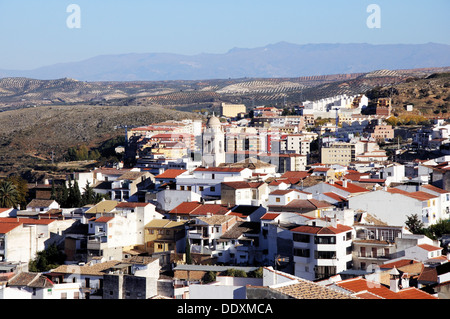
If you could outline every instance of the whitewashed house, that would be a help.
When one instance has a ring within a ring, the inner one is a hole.
[[[13,277],[8,281],[6,286],[0,286],[0,299],[80,299],[84,299],[84,295],[81,287],[81,283],[54,283],[44,275],[40,273],[20,272]]]
[[[117,204],[112,212],[103,214],[99,213],[93,218],[89,220],[88,229],[88,240],[87,244],[88,254],[88,260],[101,256],[107,260],[122,259],[122,251],[124,247],[139,245],[144,245],[144,228],[147,223],[155,219],[162,219],[163,215],[155,211],[155,206],[150,203],[124,203]]]
[[[328,226],[324,225],[321,226],[312,224],[310,225],[301,225],[291,230],[293,233],[293,251],[295,267],[295,276],[309,280],[314,280],[323,279],[337,274],[341,272],[352,268],[352,247],[353,227],[336,224]]]
[[[348,204],[350,209],[360,209],[393,226],[403,226],[407,220],[407,217],[416,214],[426,226],[433,224],[437,221],[438,211],[438,205],[439,197],[422,191],[414,192],[409,192],[394,188],[387,188],[362,194],[348,198]]]
[[[43,213],[47,212],[52,209],[59,209],[60,205],[54,200],[34,199],[27,204],[26,209],[27,211]]]
[[[252,170],[245,168],[212,167],[200,167],[194,170],[192,174],[186,175],[183,174],[176,177],[177,190],[188,190],[193,191],[206,199],[219,199],[221,195],[221,182],[238,181],[244,181],[252,176]]]
[[[434,195],[438,197],[436,202],[437,206],[437,214],[435,219],[440,220],[438,219],[446,220],[450,218],[450,191],[444,190],[438,187],[434,186],[430,184],[423,184],[419,185],[400,185],[395,188],[403,190],[410,192],[422,191]]]

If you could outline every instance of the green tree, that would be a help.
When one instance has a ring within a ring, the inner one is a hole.
[[[208,283],[215,282],[217,277],[217,273],[213,271],[208,271],[205,275],[203,279],[204,283]]]
[[[18,200],[19,196],[16,186],[11,181],[3,180],[0,183],[0,207],[5,208],[16,208],[18,207],[19,199]]]
[[[418,215],[416,214],[412,214],[414,215],[407,216],[407,221],[404,223],[413,234],[422,234],[424,225],[419,219]]]
[[[17,202],[18,206],[22,207],[26,207],[26,206],[28,202],[28,197],[29,193],[28,184],[26,180],[21,177],[17,175],[9,176],[6,180],[12,182],[15,187],[17,191]]]
[[[432,239],[438,239],[442,237],[442,236],[446,234],[450,234],[450,220],[440,220],[434,224],[429,226],[425,231],[425,234]]]
[[[92,187],[91,187],[89,182],[87,181],[86,185],[83,190],[82,201],[82,205],[95,204],[96,204],[96,195]]]
[[[36,258],[29,262],[29,272],[45,272],[57,267],[63,264],[66,259],[65,254],[60,251],[55,244],[51,244],[46,250],[40,251],[36,254]]]

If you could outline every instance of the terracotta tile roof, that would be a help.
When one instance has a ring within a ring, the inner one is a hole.
[[[27,207],[46,207],[50,206],[53,202],[56,202],[53,200],[34,199],[30,201],[31,202],[27,204]]]
[[[198,207],[198,208],[194,210],[191,214],[196,215],[205,215],[209,214],[214,215],[225,215],[229,210],[230,209],[226,206],[218,204],[203,204]]]
[[[279,179],[274,179],[268,184],[272,186],[277,186],[281,184],[282,183],[284,183],[288,185],[291,184],[296,184],[297,182],[291,178],[277,178]]]
[[[307,171],[287,171],[280,177],[283,178],[291,178],[302,179],[307,177],[311,175],[312,174]]]
[[[421,187],[425,188],[432,191],[443,194],[450,193],[450,192],[435,186],[428,184],[424,185],[421,185]]]
[[[324,195],[340,202],[344,202],[349,201],[346,198],[339,195],[333,192],[327,192],[322,194]]]
[[[114,220],[114,217],[102,216],[98,218],[94,221],[97,223],[106,223],[112,220],[113,218]]]
[[[151,203],[135,202],[119,202],[115,208],[132,208],[141,207],[145,207],[149,205],[153,205]]]
[[[55,273],[69,274],[91,275],[98,276],[102,276],[106,273],[104,272],[122,262],[121,261],[113,260],[112,261],[108,261],[101,263],[89,264],[81,266],[77,265],[62,265],[50,271],[50,274]]]
[[[280,189],[272,191],[269,195],[285,195],[289,193],[294,192],[306,194],[310,194],[306,192],[305,192],[295,189],[289,189],[283,190]]]
[[[26,272],[22,272],[20,273],[19,273],[8,281],[8,286],[26,286],[32,288],[50,288],[54,285],[52,281],[46,277],[41,274],[37,273]]]
[[[261,220],[273,220],[281,214],[273,213],[265,213],[261,218]]]
[[[23,224],[22,223],[16,222],[15,223],[11,222],[12,223],[0,223],[0,234],[6,234],[8,233],[17,227],[18,227]]]
[[[220,173],[221,172],[226,172],[224,173],[231,172],[240,172],[244,170],[246,168],[238,167],[234,168],[230,167],[199,167],[194,170],[195,171],[201,171],[216,172]]]
[[[346,191],[350,193],[356,193],[369,192],[369,190],[367,189],[354,184],[352,182],[348,181],[347,182],[347,187],[344,187],[344,185],[343,181],[335,181],[334,184],[328,183],[327,184],[331,185],[338,188]]]
[[[251,182],[239,181],[235,181],[233,182],[222,182],[222,185],[225,185],[234,189],[255,188],[257,188],[264,184],[264,182]]]
[[[184,221],[174,221],[166,219],[153,219],[153,220],[146,224],[145,227],[146,228],[175,228],[180,227],[186,224],[186,222]]]
[[[273,287],[269,288],[284,294],[296,299],[358,299],[349,294],[332,289],[307,280],[299,280],[294,283],[285,285],[278,287]]]
[[[336,234],[344,232],[351,231],[353,228],[349,226],[339,224],[335,227],[330,226],[326,227],[316,226],[302,225],[291,230],[293,232],[297,232],[315,234]]]
[[[366,291],[362,291],[354,294],[352,295],[361,299],[383,299],[382,297],[378,296],[373,293]]]
[[[422,201],[428,200],[431,199],[439,197],[422,191],[410,192],[405,191],[397,188],[389,188],[388,187],[387,192],[392,193],[402,194],[402,195]]]
[[[313,210],[317,209],[333,207],[333,205],[328,202],[324,201],[320,201],[315,199],[304,199],[306,200],[299,199],[295,199],[288,203],[288,204],[284,205],[284,207],[289,208],[294,208],[309,209]]]
[[[55,220],[47,219],[43,219],[23,218],[18,218],[6,217],[4,218],[0,218],[0,224],[3,223],[13,223],[17,222],[21,224],[32,225],[48,225],[54,222]]]
[[[203,205],[199,202],[184,202],[173,208],[169,213],[169,214],[184,215],[188,215],[196,209],[201,205]]]
[[[421,290],[414,287],[408,287],[410,288],[405,288],[400,290],[397,294],[402,298],[400,299],[438,299],[438,298],[431,295]]]
[[[337,282],[336,285],[349,291],[355,293],[364,292],[368,292],[372,294],[380,297],[384,299],[438,299],[433,296],[414,287],[402,289],[397,293],[392,291],[384,285],[364,279],[359,277]]]
[[[390,269],[394,268],[394,267],[398,269],[401,267],[408,265],[419,263],[418,261],[410,259],[402,259],[400,260],[383,264],[379,265],[380,269]]]
[[[156,176],[155,175],[155,179],[173,179],[187,171],[188,170],[180,169],[168,169],[163,172],[163,173]]]
[[[416,245],[419,247],[425,250],[430,251],[435,251],[439,250],[439,251],[443,249],[442,247],[435,246],[427,244],[419,244],[421,245]]]
[[[197,217],[198,219],[208,224],[209,225],[220,225],[235,218],[234,216],[230,215],[213,215],[215,216],[205,217]]]
[[[246,233],[253,234],[258,234],[260,229],[260,223],[258,222],[254,222],[238,221],[228,230],[219,238],[224,239],[238,239]]]
[[[117,180],[135,180],[141,177],[142,176],[146,175],[146,172],[145,172],[129,171],[131,172],[127,172],[118,177]]]
[[[435,195],[434,195],[421,191],[415,191],[417,192],[413,192],[409,193],[409,196],[412,197],[422,200],[427,200],[435,198],[439,197]]]

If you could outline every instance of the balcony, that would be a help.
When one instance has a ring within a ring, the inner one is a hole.
[[[392,254],[387,255],[375,253],[369,252],[364,253],[358,252],[357,255],[358,258],[377,259],[375,260],[383,259],[388,260],[392,258],[391,255]]]
[[[90,250],[101,250],[105,245],[106,247],[107,240],[107,236],[92,236],[88,237],[87,245],[87,249]]]

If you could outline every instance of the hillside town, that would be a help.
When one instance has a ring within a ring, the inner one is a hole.
[[[450,219],[450,152],[446,155],[450,126],[444,119],[435,119],[431,125],[414,132],[397,131],[387,120],[391,115],[391,101],[387,98],[371,101],[363,94],[352,96],[340,95],[315,101],[306,101],[288,112],[277,107],[264,105],[251,108],[242,104],[223,103],[220,112],[209,114],[207,119],[170,121],[127,128],[124,145],[115,149],[124,161],[86,171],[73,171],[62,184],[49,180],[29,186],[34,198],[25,206],[0,209],[0,299],[356,299],[450,299],[449,234],[434,236],[418,232],[417,228],[429,228]],[[413,150],[440,150],[439,156],[426,159],[401,156]],[[69,207],[67,198],[71,196],[98,198],[94,203],[78,201]],[[369,113],[369,101],[375,106]]]

